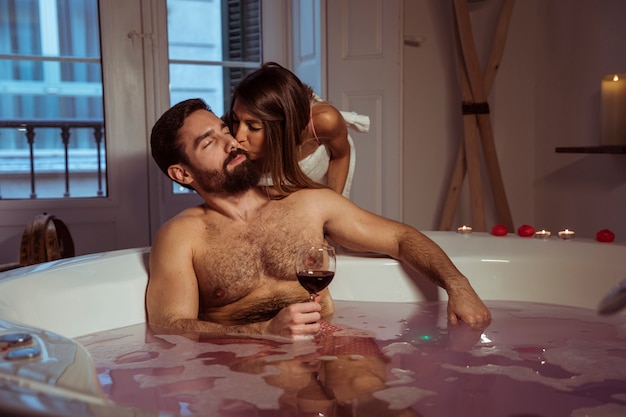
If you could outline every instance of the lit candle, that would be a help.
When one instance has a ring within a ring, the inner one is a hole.
[[[468,235],[472,233],[472,227],[463,225],[457,229],[457,233],[460,234],[464,235]]]
[[[626,107],[626,74],[613,74],[603,77],[601,84],[601,140],[603,145],[622,145],[626,144]]]
[[[571,230],[567,229],[563,230],[558,232],[559,239],[560,238],[564,240],[568,240],[573,238],[575,234],[575,232]]]
[[[544,229],[541,230],[536,232],[535,233],[535,238],[544,239],[546,239],[550,238],[551,234],[551,232]]]

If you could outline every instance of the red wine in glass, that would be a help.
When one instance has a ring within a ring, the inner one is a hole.
[[[299,283],[311,294],[317,294],[329,285],[333,278],[335,273],[331,271],[310,271],[308,272],[302,271],[297,274]]]
[[[331,282],[335,274],[336,260],[334,247],[326,245],[303,245],[297,249],[295,267],[296,265],[296,275],[300,284],[309,292],[311,301],[313,301],[320,291],[327,287]]]

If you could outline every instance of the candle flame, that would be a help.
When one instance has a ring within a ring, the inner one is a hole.
[[[613,77],[613,81],[618,81],[619,79],[618,75],[616,73]]]

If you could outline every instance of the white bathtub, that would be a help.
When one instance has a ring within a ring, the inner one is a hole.
[[[70,339],[90,334],[145,322],[144,296],[147,281],[148,247],[75,257],[0,273],[0,334],[22,332],[34,335],[34,344],[43,348],[43,355],[24,361],[9,361],[0,357],[0,415],[11,413],[29,415],[35,411],[50,415],[107,415],[112,406],[100,390],[87,351]],[[426,232],[430,237],[442,247],[484,300],[504,300],[546,303],[595,309],[605,294],[626,277],[626,245],[615,243],[606,244],[582,239],[573,240],[521,238],[511,234],[505,237],[495,237],[481,232],[465,236],[450,232]],[[338,256],[337,272],[330,291],[336,300],[349,300],[405,303],[446,299],[445,292],[421,277],[417,287],[406,276],[413,274],[393,259],[377,256],[358,256],[344,253]],[[113,415],[143,415],[142,410],[117,409]]]

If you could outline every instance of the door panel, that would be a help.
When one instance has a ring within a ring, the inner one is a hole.
[[[356,166],[350,198],[361,207],[389,218],[401,221],[402,174],[401,155],[402,144],[400,103],[402,98],[400,86],[401,62],[401,0],[334,0],[327,2],[326,23],[327,30],[326,38],[328,69],[328,100],[341,110],[353,111],[370,117],[370,132],[351,134],[355,142],[356,154]]]

